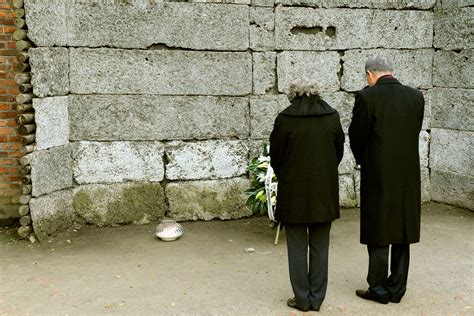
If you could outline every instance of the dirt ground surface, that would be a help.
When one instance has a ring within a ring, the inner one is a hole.
[[[182,223],[186,233],[178,240],[170,242],[159,241],[154,235],[156,223],[142,226],[124,226],[112,228],[82,227],[40,244],[16,240],[13,229],[0,228],[0,315],[303,315],[286,306],[286,301],[292,294],[288,274],[286,243],[284,231],[280,235],[279,244],[274,246],[275,231],[268,226],[268,219],[263,216],[238,220]],[[411,247],[411,262],[407,293],[401,303],[384,305],[355,297],[354,290],[367,288],[366,277],[368,256],[366,246],[359,244],[359,211],[355,209],[342,210],[342,218],[334,223],[331,233],[329,284],[326,298],[319,314],[344,315],[474,315],[473,295],[474,291],[474,213],[441,204],[424,204],[422,215],[422,240]],[[246,253],[245,248],[254,248],[256,252]],[[304,315],[319,315],[316,311]]]

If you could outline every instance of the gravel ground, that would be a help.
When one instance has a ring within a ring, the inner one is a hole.
[[[12,228],[0,228],[0,315],[302,315],[286,306],[286,299],[292,296],[288,274],[285,235],[283,230],[278,245],[273,245],[275,230],[270,229],[265,216],[238,220],[182,223],[186,233],[178,241],[164,242],[153,237],[156,223],[142,226],[123,226],[112,228],[101,228],[86,226],[65,233],[48,242],[32,244],[16,240]],[[343,210],[341,219],[334,223],[331,233],[329,284],[327,296],[319,314],[344,315],[474,315],[473,295],[474,291],[474,213],[442,204],[431,203],[423,205],[422,222],[422,241],[411,248],[411,262],[407,293],[401,303],[384,305],[360,299],[354,295],[355,289],[366,289],[367,255],[366,247],[359,243],[359,213],[357,209]],[[254,248],[256,252],[246,253],[246,248]],[[314,311],[304,315],[319,315]]]

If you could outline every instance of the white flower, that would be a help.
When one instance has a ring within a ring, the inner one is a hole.
[[[262,172],[258,174],[257,177],[258,181],[264,183],[266,179],[266,173]]]
[[[259,157],[258,158],[258,162],[260,163],[264,162],[268,162],[270,161],[270,157],[266,156],[261,156]]]

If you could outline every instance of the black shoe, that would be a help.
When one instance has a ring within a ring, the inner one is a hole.
[[[297,304],[295,297],[294,297],[287,300],[287,304],[289,307],[297,309],[303,312],[306,312],[310,310],[310,308],[304,308]]]
[[[375,301],[382,304],[388,304],[389,300],[389,296],[388,295],[380,296],[368,290],[356,290],[356,294],[357,296],[367,300],[370,300]]]
[[[389,297],[390,302],[395,303],[400,303],[400,302],[402,298],[402,296],[394,294],[390,294]]]

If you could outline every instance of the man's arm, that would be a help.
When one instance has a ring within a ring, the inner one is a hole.
[[[366,143],[368,138],[370,126],[370,115],[367,108],[367,104],[360,93],[356,93],[355,102],[353,110],[353,114],[351,123],[349,127],[349,131],[350,145],[357,164],[361,166]]]

